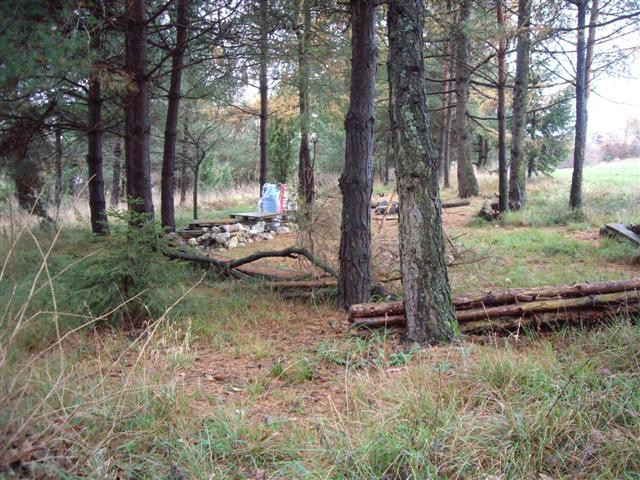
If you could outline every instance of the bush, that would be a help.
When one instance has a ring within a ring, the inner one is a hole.
[[[77,299],[82,300],[81,313],[103,317],[111,323],[140,327],[146,319],[160,317],[171,302],[166,296],[167,287],[185,273],[185,266],[174,263],[168,269],[170,262],[158,253],[164,240],[158,235],[158,226],[153,222],[141,222],[139,227],[133,228],[129,227],[129,213],[113,212],[109,214],[117,220],[112,223],[111,236],[94,240],[102,249],[95,255],[89,256],[74,265],[65,280],[69,287],[67,290],[72,297],[68,299],[68,304],[77,304]]]

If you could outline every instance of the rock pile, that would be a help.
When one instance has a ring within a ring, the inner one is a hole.
[[[198,247],[206,251],[217,251],[245,246],[254,242],[272,240],[274,236],[286,234],[297,230],[298,226],[294,223],[270,222],[260,221],[250,225],[239,223],[218,226],[202,227],[202,234],[196,237],[189,238],[186,243],[191,246]]]

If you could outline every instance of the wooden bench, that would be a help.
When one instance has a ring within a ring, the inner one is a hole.
[[[268,212],[245,212],[241,213],[235,213],[230,215],[234,220],[254,223],[260,221],[266,221],[273,220],[279,217],[285,218],[292,212],[282,212],[278,213]]]
[[[231,219],[221,219],[203,220],[197,219],[189,222],[189,229],[195,229],[205,227],[217,226],[226,225],[237,223],[237,220]]]
[[[625,224],[615,223],[606,224],[599,232],[604,235],[617,237],[623,239],[629,240],[633,242],[637,245],[640,245],[640,235],[628,229]]]

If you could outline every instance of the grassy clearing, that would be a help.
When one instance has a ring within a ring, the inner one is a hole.
[[[564,233],[555,231],[529,227],[519,228],[499,228],[485,227],[463,237],[458,241],[462,247],[475,249],[477,257],[484,259],[476,266],[464,266],[451,268],[452,283],[454,290],[459,293],[472,290],[481,285],[488,287],[495,285],[506,287],[526,287],[545,284],[563,284],[588,280],[610,280],[633,276],[638,254],[637,249],[632,245],[612,239],[603,239],[600,245],[571,238]]]
[[[624,223],[637,223],[640,219],[640,160],[635,159],[617,162],[601,164],[584,168],[584,216],[579,216],[567,209],[572,170],[568,169],[557,170],[551,178],[534,178],[527,187],[529,202],[527,208],[521,211],[508,213],[502,223],[507,225],[536,227],[558,225],[568,225],[578,229],[588,226],[600,227],[605,223],[617,222]]]
[[[453,346],[409,351],[384,331],[369,337],[350,337],[345,331],[341,314],[330,307],[282,301],[272,293],[237,282],[219,282],[199,269],[169,261],[153,253],[135,254],[136,246],[115,231],[110,239],[96,239],[79,229],[64,229],[60,236],[35,229],[33,237],[26,232],[10,256],[11,246],[4,237],[0,249],[7,261],[0,283],[0,478],[180,478],[437,479],[446,478],[483,479],[640,478],[640,327],[625,317],[604,328],[583,331],[573,328],[542,336],[527,330],[515,338],[476,342],[465,340]],[[625,162],[586,169],[586,220],[562,219],[569,176],[561,171],[552,179],[535,180],[530,187],[531,206],[498,224],[476,223],[449,231],[463,247],[473,248],[485,261],[450,269],[455,291],[474,290],[484,286],[522,286],[627,277],[637,272],[634,247],[611,240],[583,239],[581,235],[607,221],[637,216],[637,172]],[[130,267],[142,274],[134,292],[142,299],[133,311],[114,294]],[[247,208],[251,203],[212,204],[206,216]],[[144,321],[127,326],[133,312],[145,312]],[[482,177],[483,191],[490,191],[493,179]],[[117,314],[103,317],[112,308]]]

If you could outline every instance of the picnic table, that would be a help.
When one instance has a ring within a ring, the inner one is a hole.
[[[266,221],[273,220],[279,217],[286,217],[292,212],[281,212],[277,213],[271,212],[244,212],[240,213],[236,213],[230,214],[230,217],[239,221],[250,222]]]

